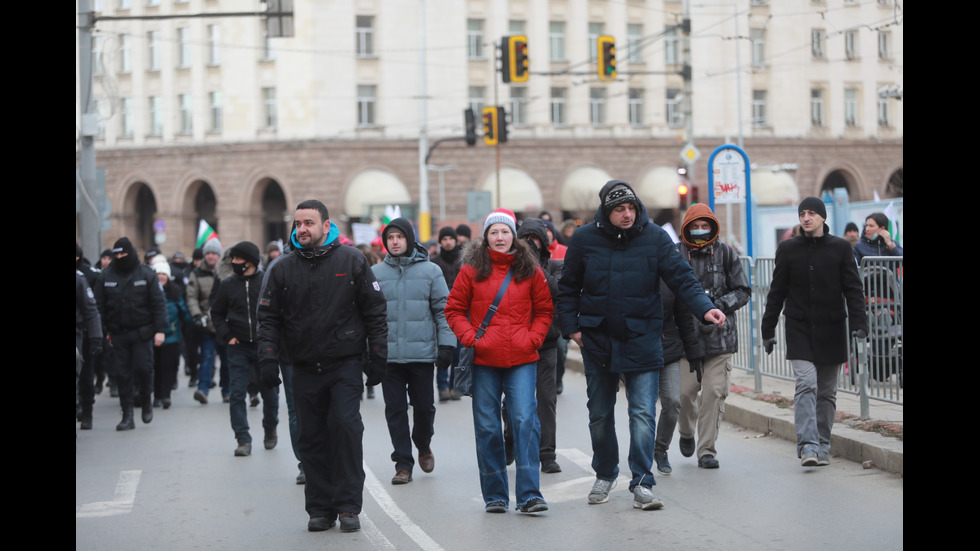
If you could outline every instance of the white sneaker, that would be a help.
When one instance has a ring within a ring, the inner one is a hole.
[[[588,497],[589,504],[600,504],[608,501],[608,493],[618,484],[616,479],[609,481],[597,478]]]
[[[664,506],[663,502],[653,494],[652,489],[638,484],[633,490],[634,498],[633,507],[644,510],[651,510],[663,508]]]

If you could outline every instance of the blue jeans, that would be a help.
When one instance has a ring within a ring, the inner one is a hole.
[[[837,382],[840,364],[824,365],[816,365],[806,360],[790,360],[796,379],[794,402],[794,416],[797,439],[798,457],[802,457],[803,452],[808,448],[816,452],[829,453],[831,433],[836,413],[836,402]]]
[[[535,384],[537,373],[536,362],[507,368],[476,366],[473,375],[473,401],[472,406],[476,447],[482,493],[486,504],[497,502],[509,503],[509,487],[501,417],[501,397],[506,394],[508,418],[514,439],[514,454],[516,465],[516,489],[518,509],[532,499],[537,498],[543,499],[539,489],[539,452],[540,426],[536,411]]]
[[[650,487],[657,484],[651,471],[656,435],[656,405],[659,389],[660,370],[623,374],[628,404],[630,439],[628,462],[632,475],[629,488],[631,492],[637,485]],[[592,466],[598,479],[615,480],[619,473],[619,453],[614,414],[620,375],[595,365],[586,353],[583,357],[587,385],[589,424],[593,450]]]
[[[200,348],[200,365],[198,373],[198,389],[206,395],[209,393],[211,382],[213,378],[213,374],[215,355],[215,335],[202,331],[198,333],[198,340]]]
[[[665,365],[660,373],[659,388],[659,395],[661,406],[659,420],[656,430],[656,437],[655,452],[666,452],[670,446],[673,434],[676,428],[681,407],[680,402],[681,389],[680,384],[680,360]]]
[[[257,364],[257,345],[253,344],[228,345],[229,371],[231,382],[231,388],[229,406],[231,425],[238,442],[252,442],[247,417],[246,397],[250,374],[253,365]],[[263,407],[263,427],[267,430],[275,429],[278,424],[278,387],[271,389],[259,383],[259,391],[262,397]]]

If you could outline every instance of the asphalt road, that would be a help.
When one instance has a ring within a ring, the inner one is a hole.
[[[380,388],[377,399],[363,401],[365,489],[361,532],[346,534],[334,529],[316,534],[306,531],[303,486],[295,485],[296,461],[289,446],[285,401],[281,400],[280,446],[270,451],[262,449],[261,407],[248,409],[254,443],[252,457],[233,457],[235,444],[226,405],[212,399],[207,406],[194,401],[183,374],[171,410],[157,409],[152,424],[142,425],[137,408],[137,429],[119,433],[113,429],[119,420],[118,400],[109,398],[107,390],[96,399],[93,431],[76,431],[76,550],[177,550],[308,549],[324,546],[337,549],[457,550],[552,549],[696,549],[725,550],[808,549],[903,549],[903,478],[840,459],[826,468],[801,469],[792,443],[724,423],[718,445],[720,470],[698,470],[695,458],[683,458],[677,450],[677,437],[669,453],[675,474],[658,478],[653,492],[666,503],[662,511],[633,510],[626,458],[628,436],[624,394],[620,394],[617,415],[622,475],[607,504],[589,505],[586,498],[593,481],[583,374],[568,371],[558,405],[558,458],[562,473],[541,475],[541,488],[551,510],[537,515],[484,513],[480,493],[469,398],[437,405],[434,473],[426,474],[416,467],[412,484],[391,486],[394,471]]]

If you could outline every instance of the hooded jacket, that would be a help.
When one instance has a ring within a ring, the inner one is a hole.
[[[408,238],[412,246],[407,255],[394,256],[389,252],[382,262],[371,267],[387,302],[388,350],[388,363],[431,363],[436,360],[439,346],[456,347],[456,339],[446,322],[444,310],[449,293],[442,270],[428,259],[427,251],[415,241],[411,225],[404,229],[399,221],[404,219],[396,219],[387,227],[397,226]]]
[[[155,333],[165,333],[168,323],[165,299],[155,271],[148,265],[140,263],[135,249],[127,239],[121,238],[117,243],[124,242],[122,248],[127,252],[127,256],[114,259],[106,269],[100,272],[93,290],[100,312],[102,322],[108,334],[138,331],[141,339],[151,339]]]
[[[254,344],[257,339],[258,326],[257,319],[257,310],[264,273],[261,269],[248,276],[234,274],[223,280],[216,293],[211,309],[212,318],[216,331],[217,343],[226,344],[234,337],[242,344]]]
[[[682,224],[681,242],[679,248],[683,256],[692,266],[695,276],[701,284],[713,304],[725,314],[727,319],[722,327],[713,327],[710,332],[702,337],[706,355],[725,354],[735,353],[738,349],[738,341],[736,311],[748,303],[751,295],[751,289],[737,254],[731,247],[718,239],[719,225],[717,218],[706,204],[700,203],[694,205],[687,211]],[[712,228],[707,236],[692,236],[690,229],[691,223],[699,219],[705,219]]]
[[[548,243],[549,241],[546,229],[548,222],[538,218],[529,218],[524,220],[517,232],[517,238],[524,239],[532,235],[537,237],[545,245],[543,249],[537,251],[539,255],[539,261],[549,285],[549,289],[554,302],[558,292],[558,281],[560,280],[564,262],[552,257],[551,245],[557,242]],[[541,349],[545,349],[557,347],[557,342],[561,334],[557,316],[553,320],[543,345]],[[532,246],[532,251],[536,247]]]
[[[683,259],[667,233],[651,221],[641,201],[636,197],[637,219],[631,227],[625,230],[611,225],[605,205],[608,194],[617,185],[629,185],[619,180],[611,180],[599,191],[600,205],[592,222],[576,231],[570,241],[559,286],[558,305],[559,324],[564,337],[581,330],[585,354],[595,366],[617,373],[650,371],[663,368],[663,307],[659,284],[661,278],[700,320],[712,306],[687,262]]]

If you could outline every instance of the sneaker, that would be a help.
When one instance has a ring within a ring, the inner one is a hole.
[[[802,455],[801,466],[806,467],[814,467],[819,465],[818,457],[816,452],[811,449],[805,449]]]
[[[679,446],[681,453],[685,457],[690,457],[694,455],[695,449],[695,438],[687,438],[681,437],[679,441]]]
[[[266,429],[264,436],[264,445],[265,449],[270,450],[275,448],[278,441],[276,428]]]
[[[418,459],[419,465],[423,472],[427,473],[431,473],[434,469],[434,455],[430,448],[424,451],[420,450]]]
[[[201,390],[197,390],[194,394],[194,399],[201,403],[202,404],[207,404],[208,402],[208,398],[206,394],[202,391]]]
[[[656,452],[655,450],[654,456],[655,462],[657,466],[657,472],[662,475],[668,476],[672,473],[672,469],[668,459],[667,452]]]
[[[308,531],[314,532],[319,531],[325,531],[335,526],[336,524],[336,518],[320,517],[314,517],[309,520],[308,525]]]
[[[651,488],[644,486],[638,485],[633,489],[634,498],[633,507],[644,510],[651,510],[663,508],[664,505],[662,501],[654,495]]]
[[[439,389],[439,401],[444,402],[448,401],[452,399],[452,391],[447,388],[445,389]]]
[[[249,456],[251,452],[251,442],[240,441],[238,447],[234,450],[234,455],[240,457],[245,456]]]
[[[340,532],[354,532],[360,530],[360,525],[358,517],[358,514],[354,513],[345,512],[339,514],[340,522]]]
[[[545,501],[541,498],[533,498],[519,508],[520,512],[527,513],[534,513],[546,511],[548,510],[548,506]]]
[[[493,501],[495,502],[488,503],[485,507],[485,511],[488,513],[506,513],[507,509],[506,503],[501,501]]]
[[[698,465],[700,468],[711,469],[716,469],[720,466],[718,461],[713,455],[707,454],[698,458]]]
[[[300,466],[298,475],[296,477],[296,484],[299,485],[305,485],[306,481],[306,476],[304,470]]]
[[[817,452],[817,466],[828,466],[831,462],[828,453],[822,452]]]
[[[395,476],[391,480],[391,484],[396,485],[401,485],[406,484],[412,482],[412,473],[404,469],[397,469]]]
[[[588,500],[589,504],[599,504],[607,502],[609,493],[617,484],[617,480],[605,480],[597,478],[588,496]]]
[[[541,467],[541,471],[548,474],[559,473],[561,472],[561,466],[555,461],[554,460],[543,463]]]

